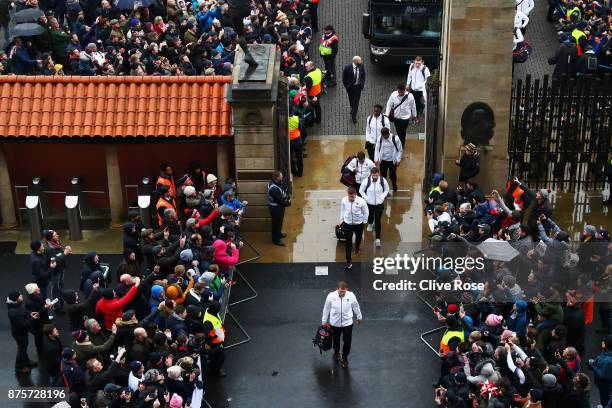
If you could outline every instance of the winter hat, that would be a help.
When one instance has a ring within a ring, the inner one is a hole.
[[[542,385],[543,383],[544,387],[551,388],[555,386],[557,382],[557,380],[555,376],[553,374],[547,373],[542,376]]]
[[[143,364],[139,361],[131,361],[128,366],[131,372],[137,372],[141,368]]]
[[[560,37],[561,42],[566,43],[566,42],[569,43],[571,38],[569,33],[563,32]]]
[[[30,247],[33,252],[37,252],[40,248],[42,245],[42,243],[40,241],[36,240],[34,241],[32,241]]]
[[[133,310],[126,310],[122,315],[121,319],[124,321],[128,321],[135,317],[135,311]]]
[[[264,34],[263,38],[263,42],[266,43],[270,43],[272,40],[272,36],[269,34]]]
[[[172,366],[167,369],[167,372],[169,379],[177,380],[181,376],[182,372],[182,370],[180,366]]]
[[[152,384],[157,382],[159,378],[159,371],[156,369],[151,369],[147,371],[146,371],[143,377],[143,382],[146,384]],[[158,354],[160,353],[155,353]]]
[[[193,253],[191,249],[186,249],[180,252],[180,260],[184,262],[191,262],[193,259]]]
[[[153,285],[151,289],[151,296],[156,298],[160,296],[163,292],[163,287],[159,285]]]
[[[540,402],[543,396],[543,391],[539,389],[531,389],[530,392],[530,398],[532,402]]]
[[[152,250],[153,255],[157,256],[158,255],[160,254],[162,250],[162,246],[161,245],[157,245],[153,247]]]
[[[52,230],[43,230],[43,237],[47,240],[51,240],[53,236],[54,231]]]
[[[179,287],[175,284],[172,284],[167,287],[165,292],[167,297],[171,299],[178,299],[182,293],[180,292],[182,292]]]
[[[548,199],[549,195],[549,191],[546,189],[540,189],[539,191],[541,195],[544,199]]]
[[[449,314],[453,314],[457,312],[458,308],[456,304],[449,304],[447,307],[447,311]]]
[[[77,296],[76,292],[73,290],[67,290],[63,292],[62,296],[63,300],[68,304],[72,304],[70,305],[76,304],[76,300]]]
[[[489,314],[486,319],[485,321],[486,325],[491,326],[498,326],[503,320],[503,316],[499,315],[491,314]]]
[[[8,296],[7,299],[11,301],[12,302],[16,302],[20,295],[21,294],[17,291],[13,291],[15,292],[11,292]]]
[[[584,227],[584,231],[589,235],[594,236],[597,234],[597,230],[595,226],[591,225],[587,225]]]
[[[172,396],[169,404],[170,408],[181,408],[183,403],[183,399],[178,394],[174,393]]]
[[[206,181],[207,183],[211,183],[215,181],[217,181],[217,177],[213,174],[211,173],[206,176]]]
[[[109,394],[111,394],[120,390],[121,390],[122,387],[113,383],[109,383],[104,386],[104,393]]]
[[[161,353],[157,352],[151,352],[149,356],[149,361],[151,364],[155,364],[159,362],[162,358],[163,357]]]
[[[190,196],[193,195],[196,191],[195,187],[191,186],[186,186],[184,189],[184,193],[186,196]]]
[[[206,285],[213,281],[215,278],[215,274],[212,272],[206,271],[208,272],[203,273],[199,280],[199,282],[204,284]]]
[[[38,285],[35,283],[30,283],[26,285],[25,284],[25,289],[28,294],[30,295],[34,293],[38,288]]]
[[[67,360],[71,358],[75,353],[74,349],[67,347],[65,349],[64,347],[62,354],[62,358]]]
[[[84,342],[87,336],[87,332],[83,330],[77,330],[72,332],[72,335],[76,342]]]
[[[140,20],[136,18],[132,18],[130,22],[131,27],[134,27],[140,25]]]
[[[501,339],[503,341],[505,341],[507,339],[516,335],[516,333],[509,330],[505,330],[502,332]]]

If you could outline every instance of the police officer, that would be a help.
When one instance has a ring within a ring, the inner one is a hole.
[[[272,242],[278,246],[284,246],[282,238],[286,237],[286,234],[282,233],[282,228],[285,210],[285,207],[291,206],[289,194],[282,183],[283,175],[280,171],[276,171],[272,174],[272,178],[268,185],[268,192],[267,194],[268,206],[271,217],[271,226]]]

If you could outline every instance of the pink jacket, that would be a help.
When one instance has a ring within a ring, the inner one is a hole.
[[[235,264],[239,261],[239,251],[236,247],[231,248],[231,255],[228,255],[227,250],[228,246],[226,242],[219,239],[214,241],[212,245],[214,249],[214,259],[215,263],[219,266],[219,270],[222,271],[228,270],[233,268]]]

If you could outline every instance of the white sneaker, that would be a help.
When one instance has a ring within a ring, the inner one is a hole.
[[[380,239],[376,239],[375,242],[375,246],[377,247],[381,247],[381,241]]]
[[[367,231],[369,232],[373,231],[373,224],[368,224],[367,227]]]

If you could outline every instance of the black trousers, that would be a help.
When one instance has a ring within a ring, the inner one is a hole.
[[[384,203],[377,205],[372,205],[368,204],[369,213],[368,220],[368,224],[374,223],[376,240],[381,238],[381,218],[384,211]]]
[[[394,121],[395,129],[403,147],[405,143],[406,135],[406,131],[409,124],[409,119],[397,119],[397,117]]]
[[[320,99],[319,101],[320,96],[321,95],[317,96],[317,102],[313,101],[312,104],[314,111],[315,114],[314,123],[321,123],[321,119],[322,111],[321,113]]]
[[[381,161],[380,168],[381,175],[383,178],[387,178],[387,174],[389,173],[393,188],[394,191],[397,191],[397,180],[396,165],[391,161]]]
[[[210,351],[209,356],[209,363],[210,373],[214,375],[218,375],[221,369],[226,358],[224,350],[222,347],[218,347]]]
[[[370,159],[370,160],[374,161],[375,149],[375,144],[373,144],[369,142],[366,141],[365,146],[365,148],[367,152]]]
[[[303,159],[302,142],[300,137],[290,141],[291,157],[291,161],[292,173],[297,176],[301,177],[303,173]]]
[[[346,258],[347,262],[351,262],[352,258],[353,240],[353,235],[355,235],[355,248],[358,250],[360,247],[363,235],[364,224],[344,224],[344,228],[347,233],[346,242]]]
[[[333,348],[335,353],[339,353],[340,347],[341,336],[343,337],[342,358],[348,357],[351,349],[352,335],[353,324],[349,325],[351,326],[339,327],[332,326],[332,338]]]
[[[27,353],[28,345],[28,334],[26,331],[25,335],[20,333],[18,336],[13,335],[13,336],[17,344],[18,349],[17,350],[15,362],[15,370],[26,367],[30,364],[30,359]]]
[[[356,86],[351,86],[346,89],[349,99],[350,111],[352,118],[356,118],[358,112],[360,97],[362,89]]]
[[[423,99],[423,91],[416,91],[412,90],[411,93],[412,93],[415,100],[416,107],[417,111],[417,116],[420,116],[422,113],[424,108]]]
[[[318,3],[309,3],[308,8],[309,6],[309,10],[311,25],[313,32],[317,32],[319,30],[318,25]]]
[[[281,238],[282,238],[281,234],[285,211],[285,207],[279,207],[281,206],[275,207],[269,206],[269,210],[271,217],[271,237],[273,242],[276,243],[280,242]]]
[[[336,57],[331,55],[326,56],[322,56],[324,64],[325,70],[324,81],[326,85],[336,85],[336,66],[335,61]]]

